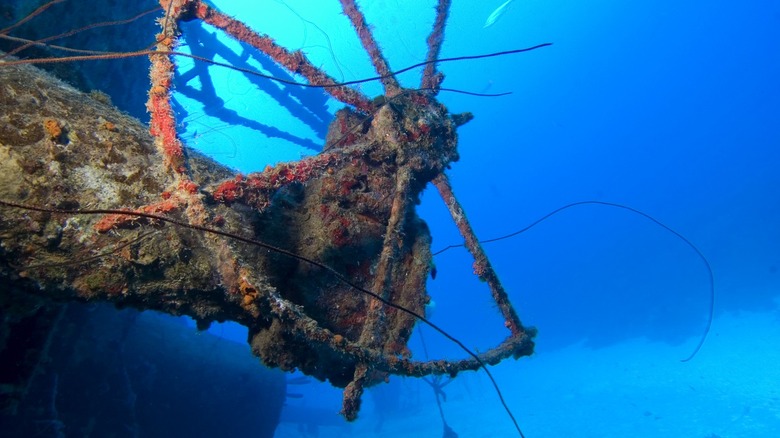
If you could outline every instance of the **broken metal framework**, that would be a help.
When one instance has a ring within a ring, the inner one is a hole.
[[[0,141],[10,159],[2,171],[22,173],[26,186],[1,189],[3,277],[18,287],[63,299],[99,299],[177,314],[188,314],[203,322],[231,319],[249,327],[253,352],[269,365],[299,370],[345,388],[342,413],[349,420],[356,418],[363,388],[383,381],[388,374],[419,376],[474,370],[510,358],[532,354],[534,330],[522,324],[454,194],[444,170],[458,158],[456,128],[471,116],[450,114],[435,98],[444,75],[435,69],[451,1],[439,0],[428,44],[427,62],[419,90],[404,89],[396,80],[355,0],[340,0],[385,89],[383,99],[371,99],[355,89],[342,85],[308,61],[302,52],[289,50],[199,0],[160,0],[164,14],[153,51],[47,60],[0,61],[0,73],[26,63],[148,55],[152,62],[148,106],[154,150],[146,148],[145,135],[110,113],[82,130],[71,110],[56,114],[32,114],[23,122],[42,133],[24,144],[50,151],[46,167],[29,158],[36,150],[19,148],[5,136]],[[180,21],[198,19],[251,46],[350,107],[338,111],[321,154],[267,168],[264,172],[235,176],[206,159],[186,152],[178,136],[170,98]],[[429,233],[413,207],[429,181],[438,189],[474,258],[474,273],[488,285],[510,333],[499,346],[477,355],[461,345],[472,357],[462,360],[413,361],[406,345],[416,321],[425,320],[425,284],[431,261]],[[69,154],[97,132],[103,138],[86,159],[94,172],[123,172],[123,176],[72,176],[63,169],[76,165]],[[103,178],[128,193],[108,199],[86,181]],[[22,95],[21,89],[4,92],[5,105]],[[9,176],[0,182],[10,186],[18,178]],[[62,102],[73,102],[76,96],[65,93]],[[84,262],[76,265],[62,261],[63,257]],[[136,147],[125,146],[132,132]],[[45,96],[54,101],[54,90]]]

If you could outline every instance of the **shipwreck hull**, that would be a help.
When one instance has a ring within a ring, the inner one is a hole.
[[[360,342],[370,300],[322,268],[288,256],[287,252],[323,262],[361,287],[371,287],[391,207],[392,187],[387,185],[387,171],[374,163],[332,159],[305,184],[293,182],[270,194],[262,211],[237,202],[214,203],[211,186],[232,176],[226,168],[194,152],[188,151],[189,174],[196,185],[186,189],[202,199],[207,211],[192,211],[195,207],[164,196],[182,183],[168,171],[145,126],[97,98],[77,91],[30,66],[0,67],[0,199],[49,210],[33,211],[4,205],[0,222],[0,276],[5,293],[12,289],[55,300],[106,301],[119,305],[191,316],[205,327],[212,321],[232,320],[249,327],[254,352],[268,365],[300,370],[340,386],[346,385],[354,374],[355,361],[328,348],[329,339],[316,342],[301,336],[301,331],[277,317],[270,308],[277,298],[305,310],[308,322],[347,341]],[[424,292],[430,258],[428,229],[411,209],[406,213],[403,237],[398,243],[398,269],[391,273],[388,299],[422,315],[427,297]],[[108,214],[79,214],[85,211],[126,209],[141,205],[155,205],[147,211],[189,224],[194,216],[209,218],[201,225],[282,248],[285,253],[170,223],[137,217],[104,230]],[[382,339],[371,346],[402,356],[415,319],[409,314],[390,309],[376,333]]]

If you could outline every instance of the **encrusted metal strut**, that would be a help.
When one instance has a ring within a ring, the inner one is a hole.
[[[266,365],[301,371],[345,389],[342,412],[349,421],[357,417],[363,388],[384,381],[388,375],[456,374],[532,353],[534,330],[524,328],[450,186],[444,171],[458,159],[456,128],[471,116],[452,114],[435,98],[444,76],[436,70],[450,2],[441,0],[429,39],[428,61],[418,90],[404,89],[395,78],[355,1],[340,1],[384,85],[384,98],[372,100],[356,90],[338,83],[299,52],[285,49],[269,38],[198,0],[160,0],[162,14],[154,51],[136,52],[151,59],[149,98],[150,126],[146,128],[125,115],[20,62],[0,63],[0,102],[8,129],[0,129],[0,239],[0,280],[12,283],[14,290],[62,300],[100,300],[194,317],[202,327],[213,321],[232,320],[249,327],[251,349]],[[294,162],[276,164],[256,173],[240,176],[194,152],[185,154],[170,101],[177,44],[181,20],[201,20],[250,45],[350,106],[337,112],[321,154]],[[470,357],[460,360],[413,361],[407,345],[415,325],[425,319],[426,287],[431,261],[429,230],[414,210],[421,193],[431,181],[437,187],[475,260],[474,272],[487,283],[511,333],[503,343],[478,355],[461,344]]]

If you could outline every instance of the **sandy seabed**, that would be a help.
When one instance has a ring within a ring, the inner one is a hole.
[[[645,437],[742,438],[775,437],[780,429],[780,312],[727,314],[716,318],[709,338],[697,356],[687,363],[679,362],[694,343],[694,338],[683,346],[674,346],[638,339],[604,348],[592,349],[578,345],[499,365],[493,372],[526,437]],[[380,423],[376,405],[371,397],[366,397],[360,420],[353,424],[323,425],[283,422],[277,430],[276,437],[392,437],[403,436],[442,437],[443,427],[432,392],[424,382],[412,379],[395,379],[408,406],[403,412],[385,412],[384,422]],[[460,376],[444,389],[449,399],[442,404],[446,420],[459,437],[507,437],[518,436],[484,373]],[[339,406],[332,406],[335,416]],[[294,407],[297,399],[287,403]]]

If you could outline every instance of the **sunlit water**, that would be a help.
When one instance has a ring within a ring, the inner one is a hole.
[[[695,359],[684,363],[704,330],[710,298],[707,270],[694,251],[669,232],[640,216],[605,206],[584,206],[564,211],[517,237],[485,246],[524,323],[538,327],[536,355],[496,366],[493,372],[510,407],[527,437],[774,437],[780,429],[780,310],[780,199],[776,193],[780,183],[780,81],[780,4],[771,1],[705,2],[513,1],[493,24],[484,28],[486,19],[502,2],[453,1],[442,57],[484,54],[552,42],[552,47],[518,55],[442,64],[446,87],[481,93],[513,92],[509,97],[482,98],[444,92],[438,96],[453,112],[472,111],[476,119],[459,129],[461,160],[447,173],[480,238],[492,238],[518,230],[550,211],[573,201],[598,200],[625,204],[649,214],[688,238],[709,259],[715,278],[715,319],[707,341]],[[305,90],[180,58],[176,100],[179,106],[182,137],[188,145],[243,173],[262,170],[266,165],[317,153],[329,116],[341,106],[318,90]],[[368,390],[358,422],[347,424],[339,415],[340,391],[320,382],[291,385],[283,417],[277,437],[320,436],[442,436],[442,420],[430,386],[424,380],[392,377],[389,384]],[[216,5],[291,49],[301,49],[339,81],[376,75],[336,1],[261,1],[220,1]],[[438,276],[427,285],[436,305],[430,308],[432,320],[473,349],[484,352],[507,334],[485,286],[472,275],[469,254],[456,248],[435,258]],[[361,5],[393,70],[422,61],[433,16],[433,1],[383,0]],[[444,388],[443,418],[460,437],[516,436],[514,428],[484,373],[464,373]],[[200,41],[221,62],[240,63],[270,74],[280,74],[213,29],[188,22],[183,50]],[[435,250],[462,241],[435,192],[428,191],[419,210],[432,228]],[[464,353],[423,326],[409,342],[416,359],[424,359],[423,338],[430,358],[463,358]],[[214,326],[211,332],[243,342],[247,336],[233,326]],[[415,88],[421,75],[417,70],[400,76],[403,85]],[[382,91],[375,82],[359,87],[371,97]]]
[[[501,2],[453,2],[442,57],[481,54],[551,42],[555,45],[535,52],[485,60],[441,64],[447,87],[476,92],[514,92],[506,98],[477,98],[442,92],[439,98],[455,112],[471,110],[476,118],[460,130],[461,161],[450,172],[454,187],[481,237],[494,237],[519,229],[549,211],[570,202],[593,199],[627,204],[649,214],[686,236],[705,254],[714,269],[716,297],[713,329],[697,358],[683,364],[704,328],[709,300],[707,272],[695,253],[671,234],[642,217],[609,207],[585,206],[559,214],[523,235],[486,247],[523,320],[541,329],[535,357],[503,363],[494,370],[508,403],[528,437],[673,436],[700,437],[772,437],[780,427],[778,296],[780,292],[780,203],[777,196],[780,135],[775,127],[780,111],[780,50],[780,9],[776,3],[755,1],[738,5],[727,2],[627,4],[618,2],[513,2],[494,25],[484,28],[485,19]],[[356,424],[344,424],[337,416],[340,392],[315,383],[292,388],[304,397],[290,400],[277,436],[441,436],[442,424],[431,389],[423,380],[395,378],[386,386],[370,391]],[[220,6],[275,37],[286,47],[301,48],[340,81],[375,75],[350,28],[334,3],[268,2],[268,14],[250,14],[237,2]],[[467,253],[455,249],[436,258],[438,277],[428,283],[436,304],[432,319],[473,348],[486,350],[505,335],[500,317],[492,305],[486,287],[473,278]],[[462,437],[513,436],[512,425],[484,373],[463,375],[445,387],[444,419]],[[424,60],[424,40],[433,18],[432,3],[385,1],[363,7],[394,70]],[[229,136],[236,148],[212,152],[214,157],[247,173],[266,164],[314,152],[291,142],[244,136],[238,128],[225,128],[214,136]],[[259,104],[262,92],[237,85],[236,72],[213,72],[222,97],[245,115],[321,142],[315,134],[287,114]],[[432,226],[435,249],[461,241],[434,192],[426,193],[420,211]],[[457,348],[427,331],[425,337],[431,358],[464,356]],[[402,76],[401,83],[412,88],[419,80],[419,72]],[[417,333],[411,342],[416,358],[425,359]],[[374,83],[362,89],[373,96],[381,91]]]

